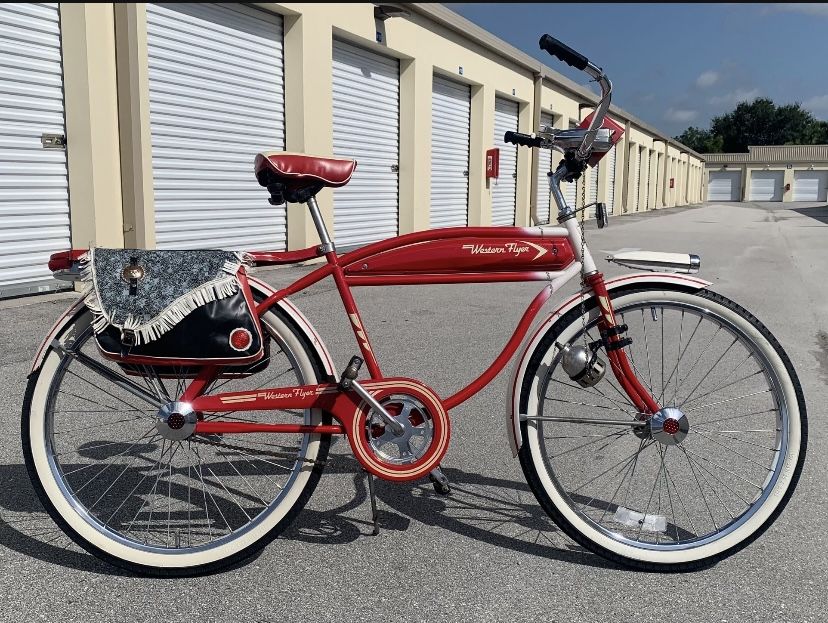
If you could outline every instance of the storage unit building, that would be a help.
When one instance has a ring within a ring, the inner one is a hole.
[[[799,202],[818,202],[828,200],[828,145],[770,145],[766,146],[749,146],[747,152],[705,154],[705,171],[708,187],[708,201],[722,201],[728,193],[732,200]]]
[[[545,125],[575,126],[585,110],[598,104],[595,93],[528,55],[520,53],[444,7],[421,2],[407,5],[410,16],[377,22],[372,4],[186,3],[8,3],[0,6],[0,298],[71,286],[52,277],[46,265],[50,254],[74,247],[207,248],[280,251],[313,248],[320,243],[309,213],[301,206],[273,206],[252,173],[256,152],[278,151],[357,159],[356,173],[345,187],[321,190],[316,199],[339,251],[431,227],[479,225],[529,226],[533,221],[556,221],[546,175],[561,157],[547,150],[522,149],[502,141],[505,131],[529,131],[533,119]],[[624,146],[561,190],[572,209],[597,200],[634,210],[645,209],[633,195],[640,185],[639,153],[623,166],[628,140],[648,148],[656,138],[697,165],[702,158],[615,105],[609,115],[625,127]],[[797,177],[797,197],[819,196],[822,181]],[[486,151],[500,148],[499,177],[486,174]]]

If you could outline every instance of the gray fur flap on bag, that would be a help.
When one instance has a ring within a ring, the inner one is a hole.
[[[171,329],[195,309],[212,301],[225,298],[234,294],[240,286],[237,275],[241,266],[248,263],[244,255],[236,252],[216,250],[187,250],[155,251],[132,249],[93,248],[80,258],[82,280],[86,287],[83,294],[85,303],[93,315],[93,330],[97,335],[111,325],[134,335],[135,345],[151,342]]]

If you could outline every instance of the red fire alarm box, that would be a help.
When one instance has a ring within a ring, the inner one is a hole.
[[[486,151],[486,167],[485,174],[486,178],[495,178],[499,177],[499,148],[493,148]]]
[[[669,188],[672,189],[674,188],[674,178],[670,178],[669,181]]]
[[[621,139],[624,133],[624,128],[606,115],[600,128],[610,129],[611,133],[611,140],[613,147]],[[593,167],[609,152],[594,152],[589,159],[588,164]],[[594,112],[588,115],[579,125],[580,128],[587,129],[594,115]]]

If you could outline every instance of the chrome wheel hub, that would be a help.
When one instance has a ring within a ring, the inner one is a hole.
[[[664,445],[676,445],[682,442],[686,437],[689,431],[689,421],[686,415],[681,411],[674,407],[667,407],[662,409],[652,416],[649,421],[650,435],[653,439]]]
[[[197,414],[192,408],[189,403],[174,401],[163,406],[158,412],[156,416],[156,430],[163,438],[171,440],[182,440],[187,438],[193,434],[198,419]]]

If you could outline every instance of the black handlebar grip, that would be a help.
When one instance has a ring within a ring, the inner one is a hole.
[[[504,142],[521,146],[536,147],[541,147],[541,138],[522,133],[510,131],[507,131],[504,135]]]
[[[540,48],[576,69],[583,70],[587,67],[589,62],[587,58],[561,42],[545,33],[540,39],[539,44]]]

